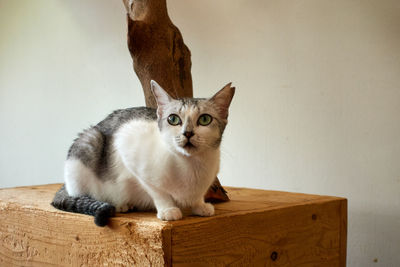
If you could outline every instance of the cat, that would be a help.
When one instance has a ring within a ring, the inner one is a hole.
[[[114,216],[116,212],[125,212],[129,210],[156,210],[158,219],[169,221],[182,219],[181,207],[191,208],[193,215],[206,216],[214,215],[214,205],[204,202],[204,195],[213,182],[219,170],[220,160],[220,145],[227,122],[229,107],[236,89],[229,83],[210,98],[192,98],[174,99],[156,82],[151,80],[151,89],[157,104],[157,108],[139,107],[117,110],[112,113],[102,121],[79,134],[69,149],[64,169],[65,185],[56,193],[52,205],[58,209],[93,215],[98,226],[105,226],[108,222],[108,218]]]

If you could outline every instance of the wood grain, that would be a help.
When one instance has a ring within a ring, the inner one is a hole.
[[[165,223],[158,220],[151,214],[142,213],[128,218],[121,216],[113,219],[108,227],[102,228],[94,226],[93,217],[77,214],[62,212],[49,205],[52,196],[60,185],[47,185],[49,186],[27,187],[0,190],[0,266],[46,266],[51,265],[74,266],[95,266],[106,265],[119,266],[146,265],[154,264],[160,266],[164,266],[164,257],[162,233]]]
[[[172,22],[168,14],[166,0],[123,0],[127,13],[127,18],[128,32],[127,36],[128,46],[133,62],[134,70],[138,77],[142,85],[143,91],[145,96],[146,106],[156,108],[157,104],[150,88],[150,80],[156,80],[173,98],[192,97],[193,95],[191,68],[191,56],[190,51],[184,42],[181,34],[179,30]]]
[[[154,212],[137,212],[117,215],[106,228],[95,227],[93,217],[56,210],[49,204],[55,192],[61,185],[50,185],[0,189],[0,266],[48,266],[52,265],[71,266],[98,266],[102,265],[121,266],[271,266],[345,266],[346,260],[347,216],[347,200],[342,198],[283,192],[238,188],[227,188],[232,201],[215,205],[217,215],[207,218],[185,215],[184,219],[176,222],[163,222],[157,219]]]
[[[240,215],[226,216],[173,228],[172,234],[173,258],[174,266],[250,266],[317,266],[339,266],[340,260],[340,221],[334,218],[338,218],[341,205],[340,201],[334,201],[306,205],[301,208],[297,206],[274,210],[253,212],[249,215]],[[277,260],[271,261],[271,254],[277,252]],[[312,216],[316,215],[315,221]]]

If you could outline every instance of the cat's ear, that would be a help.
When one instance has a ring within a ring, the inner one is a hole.
[[[228,117],[229,112],[228,112],[230,104],[234,95],[235,91],[235,87],[230,86],[233,83],[229,83],[226,85],[211,98],[210,101],[214,103],[220,115],[223,119],[227,119]]]
[[[165,105],[171,102],[173,99],[158,83],[153,80],[150,81],[151,85],[151,90],[154,96],[158,106],[160,108]]]

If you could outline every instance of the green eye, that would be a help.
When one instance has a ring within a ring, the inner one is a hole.
[[[212,122],[212,118],[211,116],[207,114],[204,114],[200,116],[198,120],[198,124],[203,126],[207,126],[208,125]]]
[[[167,118],[169,124],[175,126],[181,124],[181,120],[179,116],[175,114],[171,114],[170,116],[169,114],[168,120]]]

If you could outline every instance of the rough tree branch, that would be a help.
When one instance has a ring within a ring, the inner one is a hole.
[[[191,56],[190,51],[183,41],[182,35],[177,27],[173,24],[168,15],[167,9],[166,0],[123,0],[127,13],[128,35],[127,33],[128,46],[133,62],[133,67],[142,85],[145,98],[146,106],[156,108],[156,102],[150,88],[150,80],[155,80],[173,97],[178,98],[193,97],[193,93],[191,71]],[[211,201],[227,201],[229,199],[217,178],[206,194],[206,200]]]

